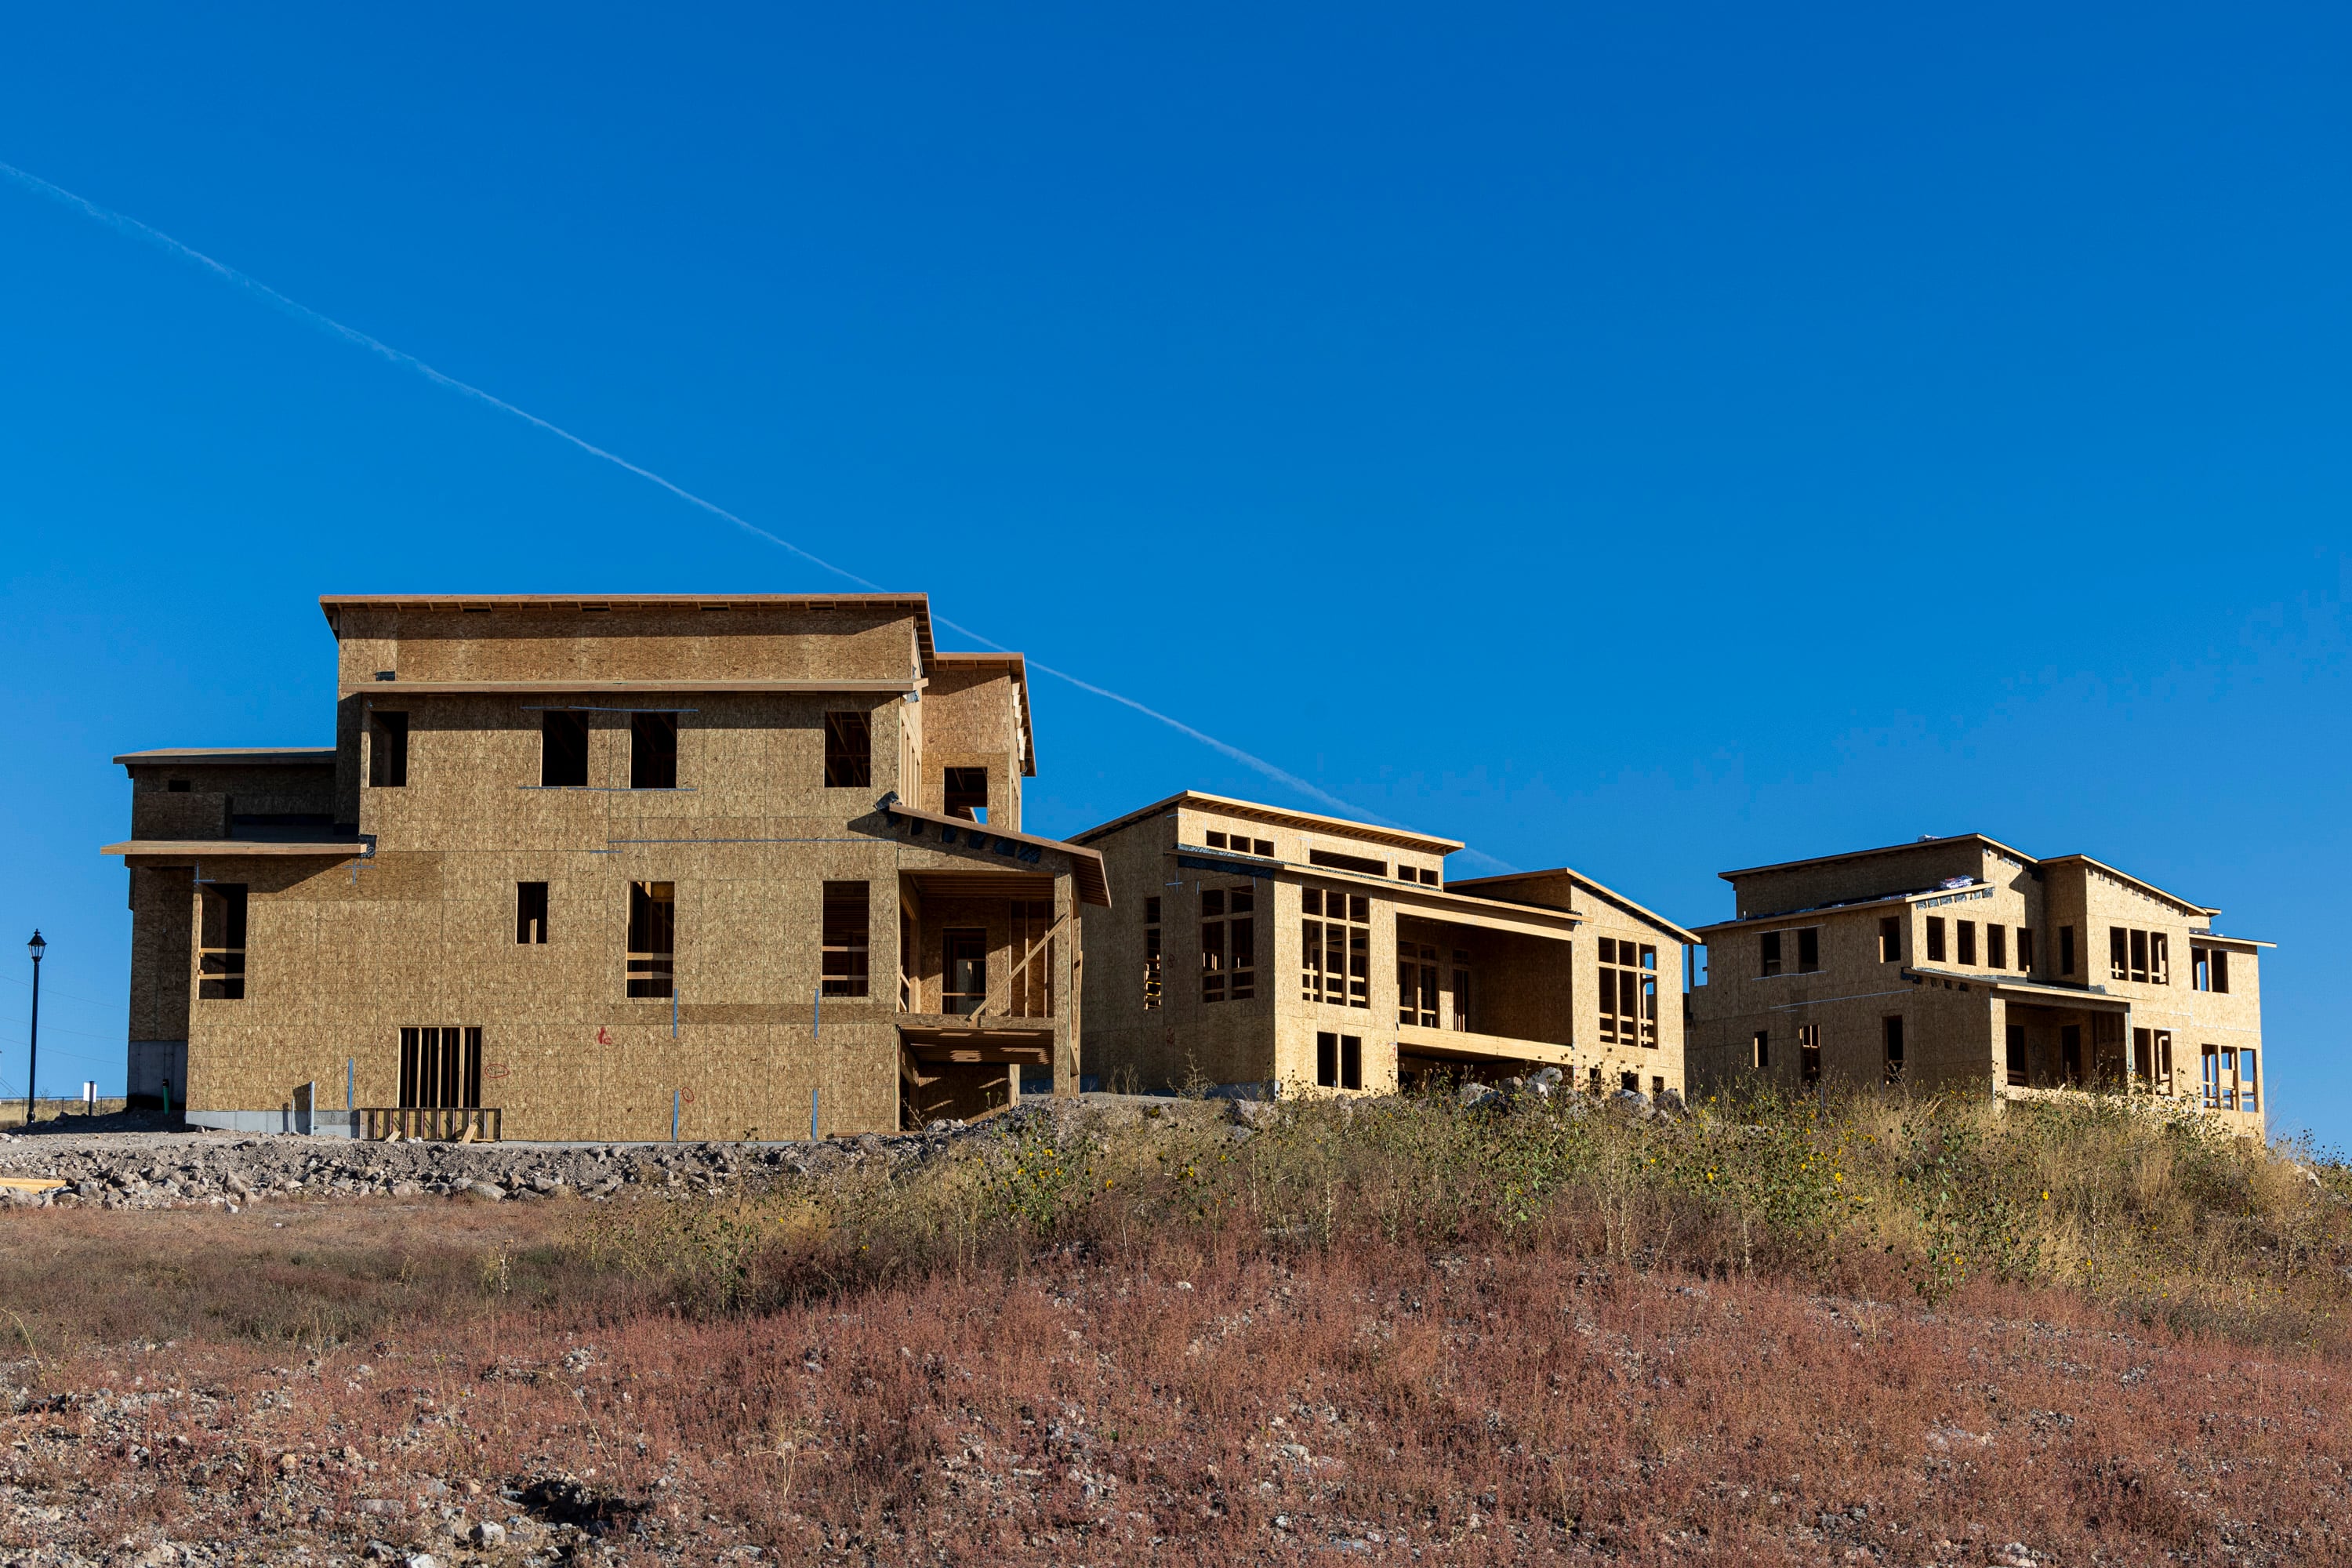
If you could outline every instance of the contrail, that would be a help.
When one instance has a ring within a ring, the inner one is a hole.
[[[246,273],[227,266],[143,222],[105,207],[2,161],[0,173],[31,190],[84,214],[108,226],[194,263],[224,280],[260,297],[290,315],[447,388],[522,420],[738,526],[836,575],[877,592],[887,591],[653,472],[493,395],[444,373],[419,359],[295,300]]]
[[[0,174],[125,235],[154,246],[262,299],[295,318],[418,374],[431,382],[526,422],[835,575],[873,592],[888,592],[878,584],[834,563],[648,469],[531,413],[287,296],[249,275],[219,261],[143,222],[95,203],[9,163],[0,161]],[[1127,697],[1031,659],[1031,666],[1087,692],[1130,708],[1321,804],[1385,826],[1400,826],[1344,801],[1276,765]],[[936,614],[939,623],[1000,652],[1013,651]],[[1465,851],[1491,862],[1494,858]]]

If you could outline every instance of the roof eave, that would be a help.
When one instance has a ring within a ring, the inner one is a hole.
[[[1563,877],[1681,942],[1703,945],[1694,930],[1685,929],[1572,868],[1563,866],[1524,872],[1508,873],[1485,878],[1448,880],[1448,889],[1472,888],[1550,877]]]
[[[1382,846],[1444,856],[1465,848],[1465,842],[1361,822],[1297,811],[1265,804],[1186,789],[1075,835],[1072,841],[1082,844],[1121,830],[1175,807],[1190,804],[1242,814],[1255,812],[1310,831],[1346,831]]]

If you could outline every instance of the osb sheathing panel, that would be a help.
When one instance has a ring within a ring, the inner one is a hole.
[[[916,621],[907,610],[883,607],[735,607],[721,611],[652,607],[605,611],[504,607],[479,613],[357,606],[338,610],[341,679],[346,684],[372,681],[383,669],[410,681],[822,679],[906,679],[917,665]]]
[[[482,1027],[486,1103],[501,1107],[509,1138],[663,1138],[676,1105],[683,1137],[805,1136],[814,1090],[827,1134],[897,1125],[900,869],[1002,876],[1000,860],[911,847],[891,837],[873,802],[896,786],[909,703],[869,696],[632,693],[630,708],[680,708],[677,791],[629,791],[629,714],[590,712],[590,788],[541,789],[539,699],[411,694],[396,701],[366,694],[341,704],[351,779],[365,777],[362,710],[377,700],[410,714],[407,786],[357,791],[360,830],[376,838],[375,856],[355,862],[207,859],[205,878],[249,884],[247,997],[196,1002],[193,943],[154,926],[192,1005],[189,1101],[195,1110],[278,1108],[314,1079],[323,1106],[341,1103],[347,1059],[356,1065],[358,1104],[394,1104],[403,1026]],[[689,671],[698,677],[903,678],[914,645],[908,621],[843,626],[824,661],[810,648],[732,653]],[[677,890],[677,999],[625,997],[626,921],[631,881],[670,881]],[[816,998],[824,881],[864,880],[870,886],[869,998]],[[615,614],[578,643],[573,668],[601,678],[650,679],[697,659],[712,637],[672,637]],[[436,666],[347,658],[346,674],[395,667],[405,679],[530,679],[547,668],[547,637],[500,637],[488,652],[421,635]],[[875,728],[872,784],[853,789],[823,784],[823,716],[835,707],[870,711]],[[1057,1077],[1067,1081],[1075,1061],[1075,939],[1055,943]],[[550,883],[549,941],[516,942],[516,883]],[[404,630],[501,623],[499,614],[401,616]],[[992,900],[992,965],[1009,965],[1009,907]],[[1040,883],[1036,896],[1067,911],[1076,897],[1066,868]],[[184,878],[171,899],[190,921],[196,895]],[[806,630],[812,613],[793,612],[783,623]]]
[[[1022,831],[1022,773],[1017,724],[1019,692],[1009,673],[1000,668],[934,668],[928,671],[931,682],[923,696],[923,798],[944,805],[944,774],[948,768],[982,767],[987,770],[990,824],[1014,831]]]
[[[190,995],[189,964],[193,941],[193,873],[185,868],[133,867],[130,872],[132,931],[128,1038],[133,1041],[186,1039],[188,1031]]]

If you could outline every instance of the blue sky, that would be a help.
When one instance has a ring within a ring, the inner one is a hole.
[[[1729,913],[1721,868],[1972,828],[2042,855],[2084,850],[2223,910],[2222,929],[2279,941],[2263,977],[2275,1123],[2339,1143],[2352,1127],[2337,984],[2347,941],[2347,569],[2352,14],[2329,6],[1706,6],[740,9],[427,6],[373,13],[78,6],[16,17],[0,64],[0,159],[125,213],[889,587],[929,591],[940,614],[1255,752],[1337,796],[1521,866],[1574,863],[1690,923]],[[120,750],[330,741],[333,646],[314,603],[321,591],[829,591],[840,581],[533,428],[351,347],[165,254],[0,181],[0,521],[5,524],[0,908],[47,935],[41,1087],[121,1083],[128,929],[121,869],[94,852],[128,825]],[[1310,804],[1147,718],[1041,678],[1032,826],[1068,832],[1183,785]],[[0,951],[0,1088],[22,1092],[25,992]]]

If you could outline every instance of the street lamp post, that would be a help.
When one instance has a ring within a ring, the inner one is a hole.
[[[26,1122],[29,1128],[34,1119],[37,1048],[39,965],[47,945],[37,929],[27,944],[33,966],[32,1001],[28,1051],[28,1070]]]

